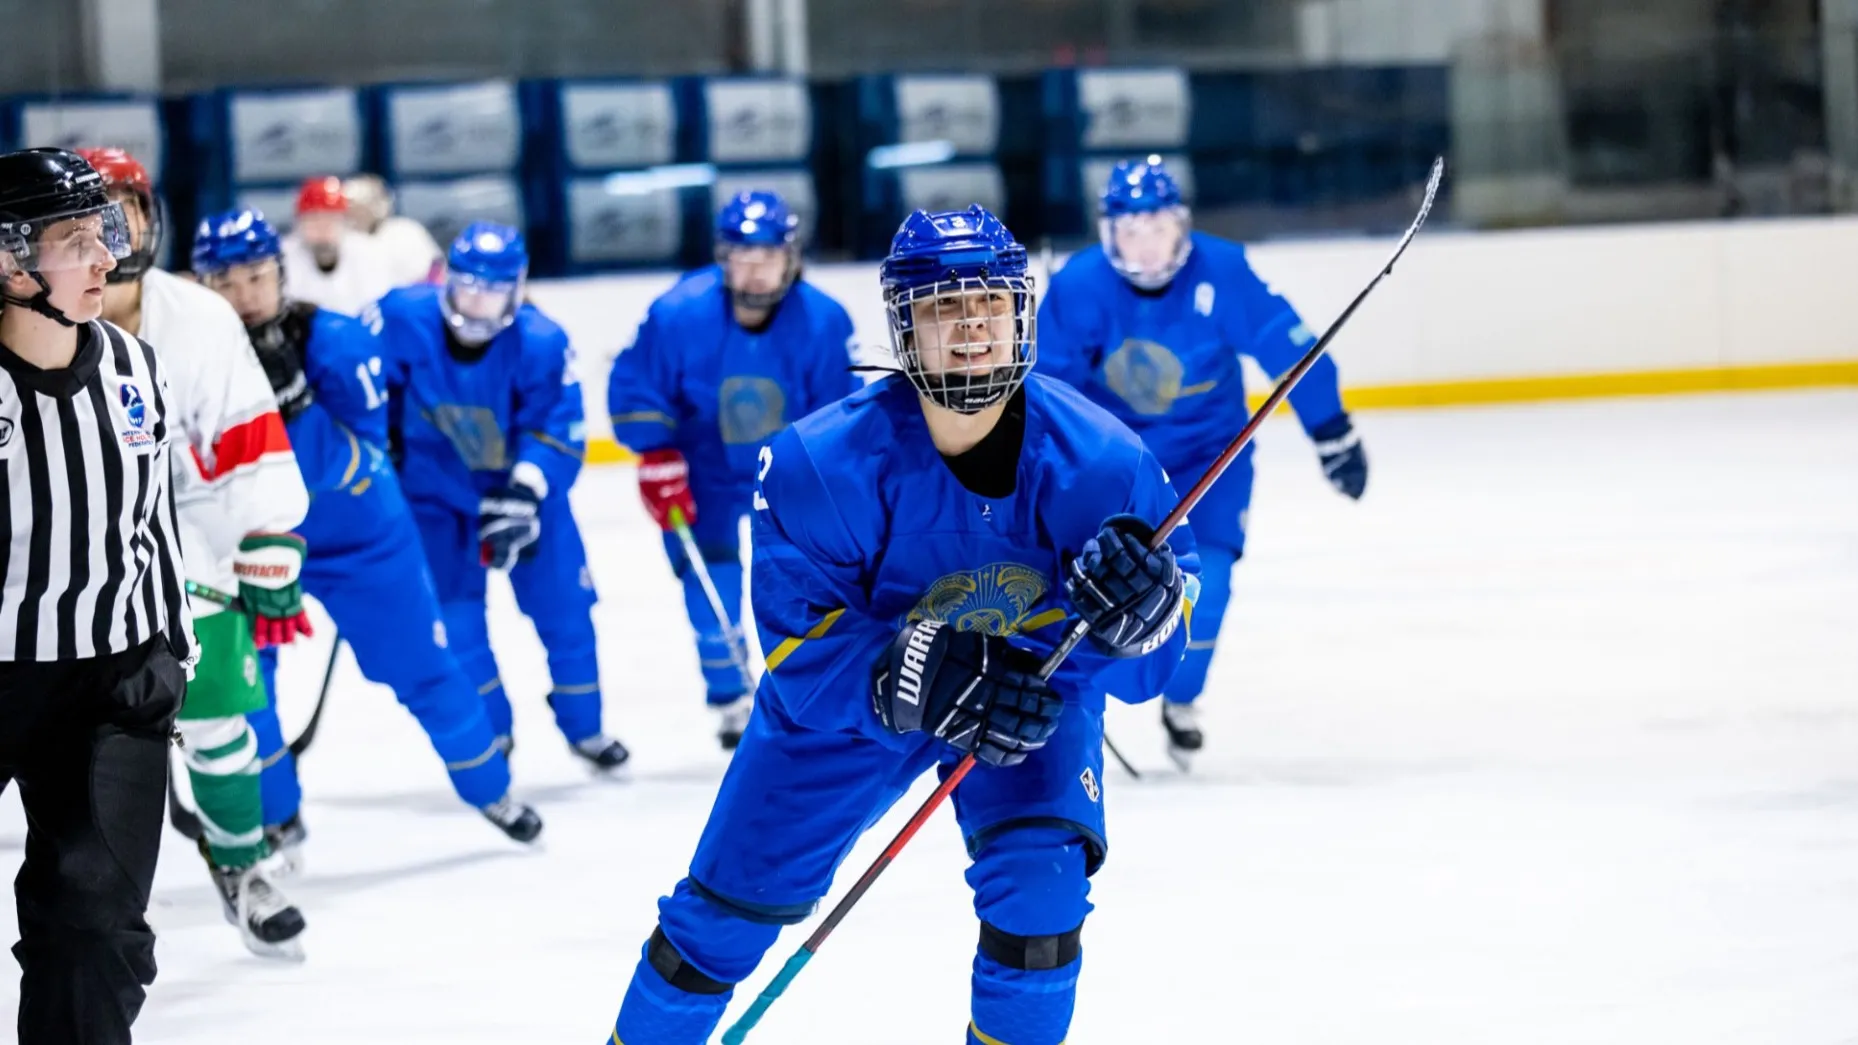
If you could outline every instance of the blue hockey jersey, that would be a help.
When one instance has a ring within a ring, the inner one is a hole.
[[[1164,290],[1152,294],[1137,290],[1111,266],[1100,245],[1080,251],[1052,278],[1037,315],[1038,371],[1073,385],[1134,429],[1171,470],[1207,464],[1239,431],[1249,416],[1239,356],[1250,356],[1273,377],[1288,371],[1316,339],[1291,305],[1254,274],[1241,245],[1202,233],[1192,233],[1193,249],[1184,267]],[[1317,361],[1287,398],[1307,433],[1342,411],[1336,365],[1326,355]]]
[[[987,498],[963,488],[932,443],[914,388],[901,376],[889,376],[788,428],[761,455],[761,478],[754,497],[753,607],[767,664],[756,700],[774,702],[789,719],[816,730],[856,732],[905,751],[927,741],[922,734],[898,736],[882,726],[871,707],[869,673],[875,660],[909,619],[944,619],[963,629],[1018,636],[1016,642],[1044,657],[1062,640],[1067,617],[1061,570],[1110,515],[1127,512],[1157,524],[1178,500],[1157,460],[1128,429],[1072,389],[1033,373],[1025,385],[1027,419],[1012,495]],[[1132,659],[1113,659],[1085,640],[1051,680],[1062,696],[1101,713],[1106,691],[1132,704],[1159,695],[1186,650],[1189,627],[1182,627],[1155,653]],[[1199,562],[1185,524],[1169,540],[1194,593]]]
[[[400,469],[400,482],[408,499],[445,504],[460,512],[475,515],[482,495],[508,483],[512,468],[527,461],[539,468],[551,492],[566,492],[575,481],[584,458],[584,406],[566,332],[531,304],[521,305],[514,324],[494,338],[481,358],[467,363],[450,355],[436,285],[417,285],[391,291],[375,305],[369,320],[379,323],[384,384],[389,400],[389,421],[404,456]]]
[[[287,424],[287,431],[315,512],[319,497],[336,492],[365,492],[376,473],[386,468],[386,399],[378,341],[370,328],[352,317],[317,308],[311,320],[309,341],[304,353],[303,372],[313,394],[313,402]]]
[[[617,441],[637,452],[676,447],[689,463],[693,485],[747,489],[754,481],[759,448],[790,423],[861,388],[864,382],[850,371],[854,327],[843,306],[806,281],[796,281],[762,332],[749,332],[734,320],[721,267],[713,264],[688,275],[653,303],[632,347],[618,355],[609,379],[608,408]]]

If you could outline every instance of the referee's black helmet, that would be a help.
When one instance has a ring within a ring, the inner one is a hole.
[[[39,285],[39,293],[28,299],[5,294],[4,303],[23,305],[68,325],[70,321],[49,302],[50,287],[41,273],[68,259],[68,254],[56,262],[40,249],[42,233],[59,222],[101,215],[101,241],[114,259],[129,256],[130,232],[120,206],[110,200],[104,178],[77,153],[57,148],[36,148],[0,155],[0,252],[11,260],[6,270],[28,272]]]

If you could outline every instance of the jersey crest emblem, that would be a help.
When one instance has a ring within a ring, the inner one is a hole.
[[[488,408],[466,404],[438,404],[427,415],[433,426],[443,433],[469,468],[478,471],[499,471],[511,467],[506,440],[495,413]]]
[[[775,381],[760,376],[733,376],[722,380],[719,393],[718,420],[722,440],[727,445],[751,445],[760,443],[777,434],[785,427],[785,399],[783,391]]]
[[[120,400],[130,424],[139,429],[146,426],[146,407],[144,399],[137,386],[131,383],[124,383],[120,390]]]
[[[1182,387],[1185,368],[1178,356],[1165,346],[1145,339],[1129,338],[1103,361],[1104,381],[1112,392],[1120,398],[1137,414],[1145,416],[1163,416],[1169,413],[1177,400],[1211,391],[1217,384],[1213,381]]]
[[[934,582],[908,615],[908,621],[938,621],[953,625],[958,631],[973,631],[998,636],[1018,634],[1035,606],[1048,590],[1048,580],[1042,572],[1018,563],[994,563],[981,568],[948,574]]]

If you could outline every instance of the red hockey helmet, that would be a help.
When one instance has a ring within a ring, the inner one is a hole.
[[[299,216],[311,213],[325,213],[346,214],[348,203],[341,178],[332,175],[307,178],[301,185],[296,204],[296,212]]]
[[[119,284],[138,282],[155,261],[161,247],[165,224],[162,209],[155,194],[152,180],[143,164],[127,151],[116,147],[76,149],[78,155],[102,176],[106,189],[114,198],[125,191],[136,200],[145,225],[129,256],[121,259],[107,277],[108,283]]]

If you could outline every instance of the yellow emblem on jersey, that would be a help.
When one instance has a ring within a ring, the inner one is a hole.
[[[1114,394],[1125,401],[1138,415],[1159,416],[1168,414],[1178,399],[1211,391],[1218,383],[1210,381],[1183,388],[1184,366],[1178,357],[1164,345],[1144,339],[1130,338],[1105,358],[1103,365],[1105,382]]]
[[[785,396],[779,385],[771,379],[757,376],[735,376],[723,379],[720,387],[718,420],[722,441],[728,445],[757,445],[781,431],[785,424]]]
[[[934,620],[952,624],[960,631],[976,631],[998,636],[1018,634],[1030,623],[1027,619],[1033,607],[1048,590],[1047,578],[1042,572],[1018,563],[996,563],[977,569],[948,574],[935,581],[907,616],[910,621]]]
[[[511,467],[507,442],[494,411],[482,406],[446,403],[437,405],[426,415],[431,424],[445,435],[471,470],[503,470]]]

